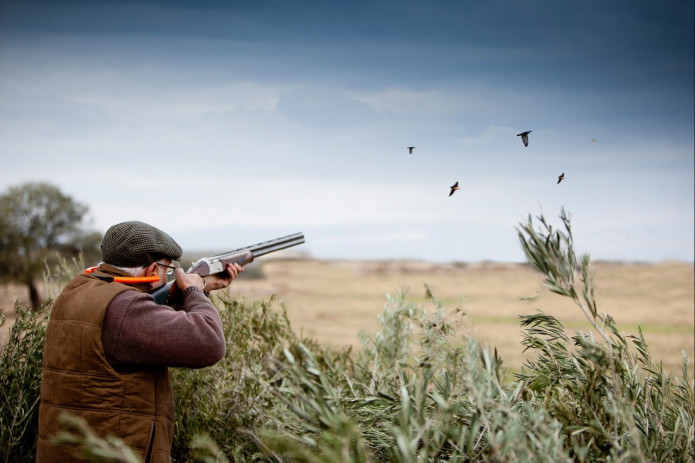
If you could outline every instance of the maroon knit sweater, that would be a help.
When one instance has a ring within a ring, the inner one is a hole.
[[[190,287],[183,294],[183,310],[175,310],[165,305],[157,305],[150,294],[133,291],[126,291],[115,297],[107,308],[102,327],[102,342],[107,361],[113,366],[160,366],[200,368],[212,365],[223,358],[225,351],[225,339],[220,318],[213,304],[198,288]]]

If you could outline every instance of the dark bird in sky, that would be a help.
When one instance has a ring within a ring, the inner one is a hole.
[[[563,172],[558,178],[557,184],[558,184],[565,178],[565,174]]]
[[[412,154],[413,150],[416,147],[412,146],[408,146],[410,147],[407,147],[409,151],[409,154]]]
[[[592,140],[592,143],[595,143],[596,141],[596,140],[594,137]]]
[[[450,192],[449,196],[453,195],[455,191],[460,189],[460,187],[458,185],[459,182],[457,181],[455,184],[450,187],[451,188],[451,192]]]
[[[526,131],[516,135],[520,137],[521,135],[524,146],[527,147],[528,145],[528,134],[529,134],[533,131]]]

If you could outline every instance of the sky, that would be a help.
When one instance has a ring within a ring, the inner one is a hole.
[[[0,5],[0,192],[27,182],[46,181],[89,208],[89,226],[102,233],[114,223],[140,219],[169,233],[186,251],[229,250],[297,232],[306,234],[302,252],[324,259],[420,259],[439,262],[524,261],[515,226],[541,213],[557,227],[562,207],[570,213],[577,252],[597,260],[658,261],[673,259],[694,262],[694,14],[692,1],[419,1],[411,0],[337,1],[155,1],[60,1],[4,0]],[[527,148],[517,134],[531,129]],[[449,197],[450,188],[457,180],[461,188]]]

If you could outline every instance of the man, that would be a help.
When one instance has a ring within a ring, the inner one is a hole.
[[[225,273],[203,277],[196,274],[187,274],[173,264],[182,254],[181,248],[169,235],[143,222],[131,221],[111,226],[104,236],[102,246],[103,261],[97,268],[79,275],[68,283],[54,303],[47,329],[39,412],[39,439],[37,445],[37,463],[75,461],[71,446],[53,447],[49,440],[60,428],[57,417],[64,411],[81,416],[101,436],[113,435],[122,439],[147,462],[169,462],[174,425],[174,400],[168,367],[201,368],[215,364],[224,356],[225,343],[221,320],[215,308],[206,296],[208,291],[227,287],[244,269],[236,263],[228,265]],[[177,300],[177,308],[156,304],[149,292],[167,283],[166,275],[175,273],[171,299]]]

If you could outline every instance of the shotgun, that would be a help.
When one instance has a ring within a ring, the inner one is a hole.
[[[209,257],[205,257],[194,262],[185,273],[196,273],[203,277],[212,274],[223,272],[228,263],[237,263],[242,266],[252,262],[256,257],[305,243],[303,232],[290,235],[256,244],[219,254]],[[165,285],[157,289],[151,293],[154,299],[157,304],[166,304],[170,295],[171,285],[175,283],[174,279]]]

